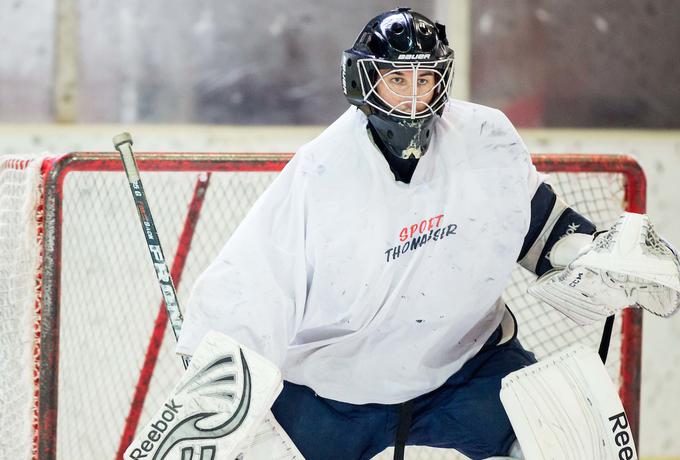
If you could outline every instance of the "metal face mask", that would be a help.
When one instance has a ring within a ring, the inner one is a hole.
[[[341,71],[343,91],[348,101],[364,112],[368,118],[374,136],[378,136],[381,144],[388,153],[402,159],[411,158],[420,158],[428,148],[435,119],[442,114],[448,99],[454,72],[454,53],[448,45],[444,26],[406,8],[400,8],[382,14],[371,20],[358,36],[354,46],[343,53]]]
[[[441,111],[448,98],[452,80],[453,70],[453,59],[445,59],[436,61],[414,62],[397,62],[378,59],[360,59],[357,64],[360,70],[359,77],[363,98],[369,106],[385,114],[398,119],[408,119],[412,120],[434,116]]]

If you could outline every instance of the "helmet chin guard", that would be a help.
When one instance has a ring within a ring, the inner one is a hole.
[[[373,132],[379,136],[382,143],[390,154],[402,159],[414,158],[418,159],[424,155],[429,145],[430,139],[435,118],[432,116],[424,117],[412,120],[404,119],[395,119],[381,112],[369,114],[368,119],[373,128]]]
[[[441,115],[448,99],[454,71],[454,53],[448,46],[444,26],[433,22],[424,16],[407,8],[400,8],[382,14],[371,20],[359,35],[353,47],[342,54],[342,76],[343,92],[350,103],[358,107],[367,115],[373,131],[390,154],[400,159],[419,158],[426,152],[431,138],[435,117]]]

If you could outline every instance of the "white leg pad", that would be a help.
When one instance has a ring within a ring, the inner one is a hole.
[[[241,456],[236,458],[240,460],[304,460],[303,456],[297,449],[288,435],[279,424],[271,413],[270,413],[257,428],[254,434],[242,443],[237,450]]]
[[[503,379],[500,397],[516,434],[526,460],[580,460],[587,459],[610,460],[632,460],[638,458],[629,424],[617,392],[598,355],[584,346],[577,345],[530,366],[510,374]]]
[[[489,457],[483,460],[526,460],[522,453],[521,449],[517,440],[512,444],[508,456],[499,456]]]

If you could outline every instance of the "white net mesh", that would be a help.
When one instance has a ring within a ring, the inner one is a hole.
[[[58,458],[113,458],[116,451],[160,303],[160,294],[124,173],[77,172],[67,176],[64,188],[63,233],[58,438]],[[180,306],[186,304],[190,287],[200,272],[216,254],[255,200],[273,179],[274,173],[243,173],[213,174],[178,291]],[[198,173],[142,173],[145,189],[166,257],[172,263]],[[147,421],[164,401],[183,370],[180,362],[174,354],[174,339],[167,329],[141,418]],[[83,404],[84,398],[98,403]]]
[[[114,458],[118,449],[161,299],[125,176],[122,172],[84,171],[69,173],[64,181],[61,256],[61,275],[57,455],[61,459]],[[214,257],[253,203],[276,175],[272,172],[216,172],[212,175],[178,290],[180,306],[186,303],[190,287],[200,272]],[[540,357],[578,341],[597,349],[601,333],[602,324],[587,328],[578,328],[549,307],[538,304],[525,294],[526,284],[533,276],[518,268],[504,298],[519,320],[520,340]],[[141,174],[169,266],[173,261],[199,172],[154,172],[146,171]],[[623,176],[619,174],[560,173],[551,175],[551,182],[564,199],[602,227],[614,221],[624,207]],[[181,363],[173,354],[174,340],[167,327],[157,364],[152,370],[148,394],[141,413],[140,426],[152,415],[167,395],[182,371]],[[27,273],[20,292],[28,292],[36,277],[35,262],[21,260],[4,248],[19,248],[13,231],[6,228],[4,213],[0,238],[2,254]],[[407,459],[426,460],[464,458],[454,453],[437,449],[407,448]],[[30,337],[34,297],[9,306],[14,324],[21,315]],[[611,374],[618,383],[620,327],[617,323],[608,365]],[[0,331],[4,355],[16,324],[6,331],[7,321],[1,316]],[[29,369],[23,379],[30,379],[30,347],[11,369]],[[14,401],[13,414],[27,413],[30,427],[30,403]],[[0,291],[20,268],[6,269],[3,261]],[[0,198],[19,193],[7,188],[3,170]],[[18,202],[4,202],[1,210],[23,208]],[[0,443],[15,436],[11,433],[1,432]],[[16,384],[30,397],[30,385]],[[23,452],[1,458],[29,458]],[[0,389],[8,385],[3,371]],[[385,452],[377,458],[388,459],[392,452]],[[35,251],[35,237],[29,245]],[[1,301],[10,296],[3,291]],[[6,315],[4,303],[0,314]]]
[[[18,160],[0,157],[0,399],[2,406],[0,413],[0,458],[25,459],[30,458],[33,444],[34,401],[34,368],[33,351],[36,344],[35,330],[39,305],[36,303],[40,286],[36,276],[39,271],[41,251],[39,228],[42,218],[38,197],[41,191],[40,167],[42,163],[39,158]]]

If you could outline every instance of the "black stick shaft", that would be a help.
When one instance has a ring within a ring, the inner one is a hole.
[[[171,274],[168,268],[159,238],[148,203],[132,149],[132,139],[128,133],[122,133],[113,138],[114,145],[121,156],[147,245],[155,270],[168,315],[168,319],[175,338],[177,341],[182,326],[183,320]],[[181,356],[185,369],[189,366],[189,360],[188,356]]]

